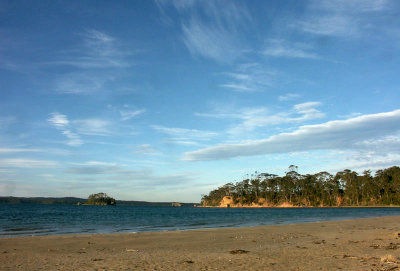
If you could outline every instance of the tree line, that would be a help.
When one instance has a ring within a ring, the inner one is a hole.
[[[229,196],[235,206],[241,206],[260,205],[277,206],[286,203],[295,206],[367,206],[400,205],[400,168],[396,166],[376,171],[373,176],[370,170],[365,171],[360,175],[356,172],[348,169],[338,172],[334,175],[324,171],[319,173],[302,175],[298,173],[298,166],[291,165],[284,176],[280,176],[273,174],[256,172],[249,177],[239,182],[234,183],[230,182],[212,191],[207,195],[202,195],[201,205],[206,206],[219,206],[224,197]]]

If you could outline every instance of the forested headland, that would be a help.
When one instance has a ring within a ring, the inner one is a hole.
[[[348,169],[338,172],[334,175],[327,172],[321,172],[314,174],[299,175],[297,166],[291,165],[284,176],[279,176],[274,174],[262,173],[256,172],[249,177],[239,182],[232,183],[228,183],[212,191],[207,195],[202,195],[201,206],[228,207],[318,207],[363,206],[400,206],[400,168],[396,166],[376,171],[373,176],[369,169],[360,174]]]

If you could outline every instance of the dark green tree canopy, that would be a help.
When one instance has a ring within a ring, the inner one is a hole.
[[[86,204],[91,205],[115,205],[116,203],[115,199],[107,195],[106,193],[101,192],[99,193],[93,194],[89,196]]]
[[[327,172],[321,172],[314,174],[309,174],[303,175],[299,174],[297,166],[291,165],[285,175],[281,177],[273,174],[263,173],[258,173],[252,174],[250,180],[248,176],[240,182],[232,183],[228,183],[212,191],[207,195],[203,195],[202,200],[202,205],[211,206],[216,206],[220,205],[222,199],[226,196],[230,196],[236,205],[247,205],[262,204],[266,202],[271,206],[276,206],[284,203],[288,203],[295,206],[371,206],[400,205],[400,167],[396,166],[381,170],[376,171],[375,177],[371,175],[371,171],[367,170],[361,175],[354,171],[347,169],[332,175]]]

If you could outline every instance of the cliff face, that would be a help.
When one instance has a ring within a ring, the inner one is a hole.
[[[215,206],[210,206],[205,202],[203,202],[202,207],[210,207],[231,208],[256,208],[275,207],[286,208],[297,207],[299,206],[294,206],[293,204],[286,202],[284,202],[278,205],[275,205],[269,202],[264,198],[259,198],[257,202],[258,203],[254,202],[250,204],[245,204],[238,202],[236,204],[232,196],[224,196],[221,201],[219,205]]]
[[[241,203],[239,199],[235,199],[234,197],[230,196],[224,196],[219,203],[203,201],[200,205],[194,207],[207,207],[230,208],[287,208],[310,207],[352,207],[349,205],[342,205],[345,199],[339,196],[335,199],[337,204],[327,205],[323,205],[322,201],[319,205],[313,205],[308,201],[304,200],[298,204],[294,204],[290,202],[286,201],[282,201],[278,203],[273,203],[269,202],[266,198],[258,198],[257,202],[247,203]],[[367,206],[383,206],[385,205],[380,205],[374,204],[376,205],[364,205]],[[242,198],[243,201],[246,201],[246,198]],[[389,205],[392,206],[399,206],[397,205]],[[371,202],[375,203],[372,199]]]
[[[244,204],[239,202],[235,203],[235,202],[231,196],[225,196],[221,201],[218,207],[223,207],[228,208],[232,207],[233,208],[247,208],[251,207],[253,208],[268,207],[272,207],[272,205],[271,204],[267,202],[265,198],[259,198],[257,203],[254,202],[250,204]]]

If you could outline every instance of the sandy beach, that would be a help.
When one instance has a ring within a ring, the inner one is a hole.
[[[64,235],[0,238],[0,270],[396,270],[400,269],[400,216],[392,217],[373,218],[343,221],[324,222],[303,224],[241,228],[139,233],[82,235]]]

